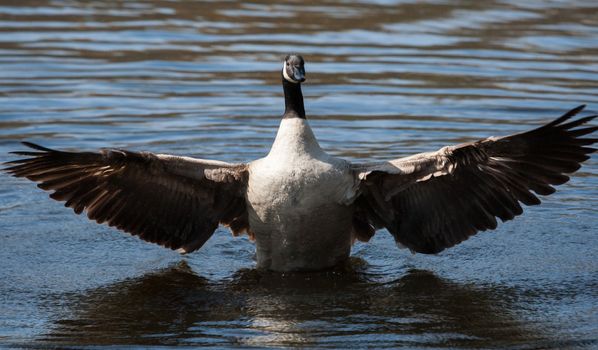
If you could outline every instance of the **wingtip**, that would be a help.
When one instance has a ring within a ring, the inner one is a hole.
[[[21,156],[34,156],[32,157],[38,156],[43,154],[45,154],[40,152],[22,151],[12,151],[8,153],[11,154]]]
[[[562,126],[562,124],[576,115],[583,110],[586,106],[586,104],[582,104],[568,111],[558,118],[549,123],[539,129],[549,128]]]
[[[564,118],[568,119],[576,115],[584,109],[585,109],[586,105],[587,104],[582,104],[570,110],[563,115],[563,119]]]
[[[27,141],[21,141],[21,145],[22,144],[27,147],[37,150],[47,152],[51,152],[55,150],[50,149],[34,143]]]

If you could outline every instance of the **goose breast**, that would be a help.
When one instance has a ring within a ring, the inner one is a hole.
[[[283,159],[272,154],[250,164],[247,198],[249,223],[256,240],[258,266],[274,270],[313,270],[332,266],[349,256],[351,243],[351,226],[353,210],[350,200],[354,195],[354,180],[348,162],[323,154],[319,157],[307,154],[300,156],[288,156]]]

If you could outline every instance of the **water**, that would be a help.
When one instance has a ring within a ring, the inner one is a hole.
[[[17,141],[32,140],[51,147],[89,150],[109,146],[243,162],[263,156],[272,143],[282,110],[279,68],[286,52],[301,52],[307,59],[306,108],[316,134],[327,151],[352,160],[394,158],[486,136],[522,131],[584,102],[594,114],[598,108],[598,6],[595,1],[498,1],[448,3],[440,1],[281,2],[100,1],[0,1],[0,162],[12,159],[6,152],[22,148]],[[351,262],[337,270],[311,274],[277,274],[254,271],[254,246],[245,238],[234,238],[221,228],[199,252],[184,257],[76,216],[26,181],[0,174],[0,347],[196,345],[217,347],[408,348],[598,348],[598,157],[592,157],[570,183],[519,218],[436,256],[412,255],[396,248],[388,232],[380,231],[369,244],[355,244]]]

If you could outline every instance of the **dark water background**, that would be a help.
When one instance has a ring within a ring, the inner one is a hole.
[[[598,111],[598,3],[594,1],[374,1],[214,2],[176,1],[0,1],[0,162],[12,159],[6,152],[22,148],[17,142],[24,139],[55,147],[89,150],[109,146],[243,162],[263,156],[272,142],[282,111],[279,63],[287,52],[301,52],[307,59],[306,107],[316,134],[327,151],[352,160],[393,158],[477,138],[520,131],[557,116],[580,103],[588,103],[590,113]],[[220,228],[202,250],[185,257],[76,216],[26,181],[0,175],[0,347],[199,345],[203,346],[351,348],[598,348],[598,157],[594,156],[572,181],[538,207],[528,208],[525,215],[436,256],[412,255],[396,248],[388,232],[380,231],[369,244],[355,244],[351,263],[337,270],[312,274],[272,274],[254,271],[253,246],[246,238],[234,239]]]

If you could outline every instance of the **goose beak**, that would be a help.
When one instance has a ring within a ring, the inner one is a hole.
[[[302,66],[301,68],[295,69],[294,68],[293,74],[293,78],[294,80],[299,82],[303,82],[306,80],[305,77],[305,70]]]

